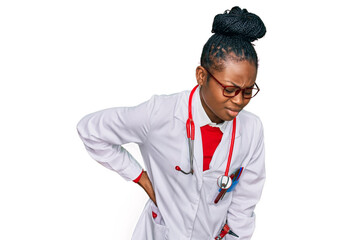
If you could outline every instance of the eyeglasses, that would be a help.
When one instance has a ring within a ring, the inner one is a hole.
[[[255,82],[253,87],[251,87],[242,89],[242,88],[234,86],[226,86],[224,85],[218,80],[205,68],[204,68],[207,72],[217,83],[223,87],[223,95],[226,97],[230,98],[234,97],[240,93],[241,92],[244,99],[249,99],[255,97],[255,95],[261,90]]]

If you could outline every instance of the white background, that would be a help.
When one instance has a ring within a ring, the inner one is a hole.
[[[167,94],[190,89],[196,84],[195,75],[203,45],[211,35],[213,16],[236,5],[258,14],[268,27],[266,36],[255,43],[260,60],[260,67],[257,81],[262,90],[246,108],[262,118],[265,130],[267,178],[262,198],[256,209],[257,225],[253,240],[275,239],[280,240],[362,239],[361,224],[362,204],[361,183],[362,154],[361,77],[361,15],[358,1],[280,1],[223,1],[219,0],[195,1],[87,1],[83,0],[43,1],[38,0],[28,1],[6,0],[0,2],[0,161],[0,239],[9,240],[17,239],[58,240],[70,239],[105,240],[129,239],[147,198],[142,189],[134,183],[125,181],[115,173],[103,167],[90,158],[76,132],[76,124],[85,114],[109,107],[137,105],[155,94]],[[142,163],[134,145],[129,148]]]

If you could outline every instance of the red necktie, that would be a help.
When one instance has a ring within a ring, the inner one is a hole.
[[[221,140],[223,134],[220,129],[219,127],[211,127],[210,125],[206,125],[202,127],[201,128],[202,141],[203,149],[203,171],[208,170],[213,155],[215,151]]]

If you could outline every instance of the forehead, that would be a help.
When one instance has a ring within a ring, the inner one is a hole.
[[[242,87],[248,87],[254,84],[254,83],[256,79],[257,72],[255,64],[252,63],[246,60],[240,61],[235,61],[229,60],[224,63],[224,68],[220,71],[216,71],[215,73],[219,79],[219,80],[228,85],[236,85]]]

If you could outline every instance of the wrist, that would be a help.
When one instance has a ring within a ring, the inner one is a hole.
[[[142,171],[139,181],[137,183],[142,187],[145,189],[150,189],[148,188],[152,187],[151,183],[148,177],[148,175],[146,171]]]
[[[143,168],[142,171],[139,176],[135,179],[134,178],[133,182],[138,183],[140,180],[142,176],[144,171],[143,172]]]

